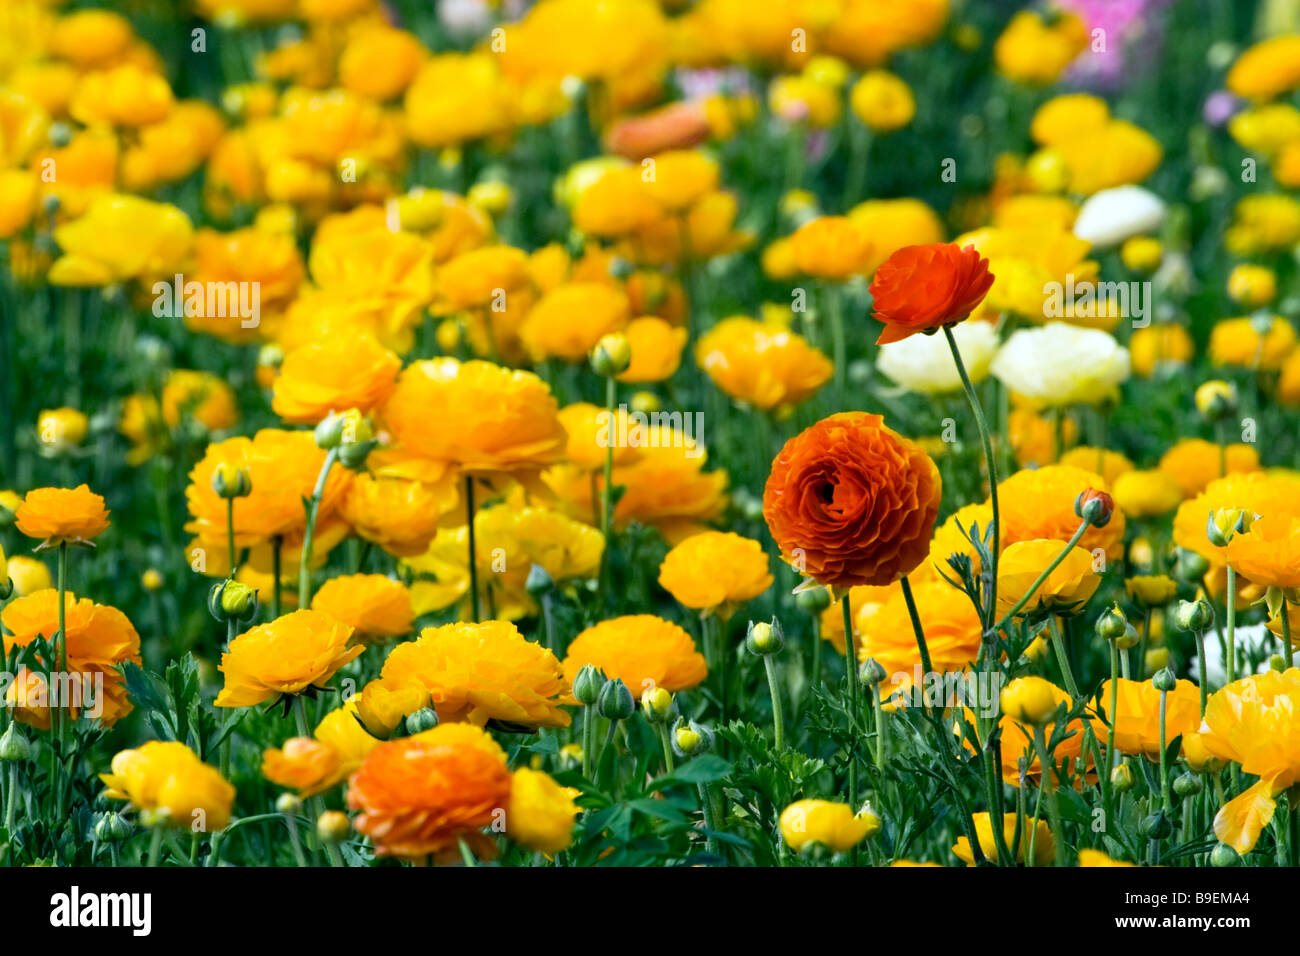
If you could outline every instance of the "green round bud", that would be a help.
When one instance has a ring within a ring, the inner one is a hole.
[[[277,799],[275,805],[277,812],[287,815],[291,815],[296,814],[301,811],[303,804],[302,800],[297,794],[287,792],[280,795]]]
[[[811,613],[819,613],[829,607],[831,600],[830,592],[823,586],[816,586],[799,591],[796,597],[796,603],[798,607]]]
[[[1233,847],[1227,844],[1219,843],[1210,854],[1210,862],[1213,867],[1235,867],[1241,863],[1241,857]]]
[[[606,682],[604,674],[592,664],[586,664],[578,671],[573,683],[573,696],[581,705],[588,706],[595,704],[599,698],[600,693]]]
[[[597,711],[601,716],[611,720],[623,720],[631,717],[636,712],[636,702],[631,692],[620,678],[607,681],[601,691],[597,701]]]
[[[1173,780],[1173,789],[1176,794],[1182,797],[1192,796],[1201,792],[1205,786],[1201,777],[1195,773],[1185,772]]]
[[[689,757],[708,752],[714,748],[714,733],[706,727],[694,721],[689,721],[679,718],[671,735],[671,741],[674,752],[678,755],[684,757]]]
[[[886,668],[873,658],[870,658],[863,662],[859,669],[859,678],[861,683],[874,688],[884,681],[887,676]]]
[[[1163,667],[1155,673],[1152,679],[1153,686],[1158,690],[1164,692],[1174,691],[1177,683],[1176,675],[1169,667]]]
[[[671,692],[662,687],[653,686],[646,688],[641,697],[641,707],[643,715],[653,724],[667,723],[677,717],[677,707],[675,699]]]
[[[73,137],[73,130],[66,122],[55,122],[50,124],[47,133],[50,145],[56,148],[62,148],[67,146],[71,141]]]
[[[1136,646],[1139,642],[1139,636],[1135,627],[1131,624],[1127,624],[1123,636],[1115,639],[1116,647],[1121,650],[1127,650]]]
[[[244,623],[251,621],[258,611],[258,603],[257,592],[254,588],[230,578],[215,583],[209,592],[208,607],[209,611],[216,620],[224,622],[234,619]]]
[[[356,443],[345,443],[339,446],[337,454],[339,463],[345,468],[355,471],[363,467],[370,452],[376,447],[377,443],[373,439]]]
[[[1108,641],[1115,641],[1124,636],[1128,628],[1128,623],[1121,609],[1116,605],[1105,611],[1098,618],[1094,626],[1094,631],[1098,638]]]
[[[554,586],[554,580],[545,568],[538,564],[532,564],[525,582],[525,589],[530,595],[538,596],[547,592]]]
[[[4,732],[0,737],[0,760],[7,761],[25,761],[31,758],[32,752],[32,747],[23,732],[19,729],[17,722],[11,722]]]
[[[1285,672],[1288,668],[1288,663],[1282,655],[1278,654],[1274,654],[1269,657],[1268,665],[1270,669],[1279,673]]]
[[[783,649],[784,643],[784,633],[779,621],[774,617],[770,623],[760,622],[750,622],[745,641],[746,646],[750,653],[756,656],[764,656],[777,653]]]
[[[1079,494],[1076,498],[1074,508],[1076,515],[1094,527],[1103,527],[1110,522],[1114,509],[1114,502],[1109,494],[1089,488]]]
[[[597,375],[608,378],[622,373],[629,367],[631,360],[631,345],[625,334],[615,332],[603,336],[597,343],[590,355],[590,365]]]
[[[1112,770],[1110,776],[1111,785],[1116,792],[1123,793],[1132,789],[1135,783],[1133,771],[1128,763],[1121,763]]]
[[[1175,625],[1180,629],[1197,633],[1203,632],[1213,623],[1214,615],[1213,610],[1208,602],[1201,598],[1194,601],[1180,601],[1173,616]]]
[[[252,489],[250,476],[247,469],[228,463],[221,463],[214,468],[211,478],[211,486],[218,496],[224,499],[232,499],[249,496]]]
[[[1203,555],[1189,549],[1179,548],[1176,550],[1173,571],[1173,576],[1178,579],[1187,583],[1193,583],[1201,581],[1209,569],[1209,562]]]
[[[1171,835],[1173,829],[1171,819],[1161,810],[1146,816],[1139,824],[1139,830],[1146,839],[1164,839]]]
[[[119,842],[129,837],[133,829],[132,824],[115,811],[101,815],[94,825],[94,833],[97,840],[104,843]]]
[[[424,707],[406,716],[404,722],[408,734],[413,735],[438,727],[439,720],[435,709],[431,707]]]
[[[627,258],[620,256],[613,256],[609,263],[608,272],[610,276],[616,279],[624,280],[631,276],[635,270],[634,266]]]

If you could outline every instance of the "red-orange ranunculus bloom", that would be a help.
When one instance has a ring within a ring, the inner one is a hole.
[[[922,449],[885,426],[881,417],[859,411],[834,414],[789,440],[775,460],[764,493],[764,517],[785,558],[801,572],[823,584],[838,587],[890,584],[913,570],[927,555],[941,496],[941,480],[935,464]]]
[[[968,316],[987,294],[995,277],[988,271],[988,262],[971,246],[960,248],[950,242],[903,247],[892,254],[877,270],[870,289],[873,299],[874,318],[886,325],[876,344],[898,341],[918,332],[935,329],[961,320]]]

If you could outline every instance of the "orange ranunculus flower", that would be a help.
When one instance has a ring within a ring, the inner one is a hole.
[[[1227,74],[1226,87],[1239,96],[1255,100],[1269,100],[1300,85],[1300,34],[1290,33],[1270,37],[1251,46],[1240,55]]]
[[[255,283],[258,290],[256,325],[251,324],[235,311],[218,309],[209,316],[205,300],[201,309],[185,309],[185,324],[188,329],[209,334],[232,343],[241,344],[275,336],[284,312],[297,295],[305,274],[302,258],[292,230],[253,226],[226,232],[202,228],[195,234],[194,247],[195,267],[186,280],[202,283]]]
[[[431,483],[392,477],[378,477],[365,473],[357,474],[342,503],[341,514],[358,536],[377,545],[390,554],[400,557],[410,557],[425,553],[438,532],[440,518],[457,507],[459,502],[458,477],[455,471],[448,469],[439,481]]]
[[[679,368],[683,349],[688,339],[688,331],[656,316],[643,316],[630,321],[624,330],[630,347],[631,361],[626,370],[616,376],[619,381],[625,383],[650,383],[663,381],[671,377]]]
[[[939,328],[965,319],[983,300],[992,286],[994,277],[989,271],[988,263],[972,245],[962,248],[949,242],[903,247],[878,267],[870,288],[873,299],[873,317],[886,325],[876,344],[898,341],[915,333]]]
[[[83,692],[82,700],[64,701],[53,700],[58,689],[46,685],[45,676],[32,670],[24,680],[14,682],[5,697],[16,710],[21,721],[46,730],[51,724],[50,707],[66,704],[73,713],[101,719],[105,726],[110,726],[133,709],[118,665],[125,660],[141,664],[139,636],[127,617],[119,610],[64,592],[67,671],[82,678],[83,684],[70,692]],[[59,626],[57,589],[49,588],[13,600],[0,615],[0,622],[9,633],[3,640],[6,653],[16,646],[24,648],[40,635],[52,642]],[[102,693],[98,687],[85,686],[84,681],[98,682],[102,678]],[[58,670],[60,661],[46,661],[50,670]]]
[[[799,335],[778,322],[759,321],[743,316],[734,316],[722,320],[700,338],[696,345],[696,362],[720,389],[732,398],[749,403],[766,412],[789,408],[806,400],[831,378],[833,367],[831,361]]]
[[[183,743],[156,741],[147,742],[138,748],[121,751],[113,757],[110,773],[98,775],[107,788],[106,797],[128,801],[140,812],[154,816],[157,823],[198,832],[215,833],[225,828],[230,818],[235,789],[214,767],[206,764]]]
[[[670,550],[660,566],[659,583],[680,603],[687,607],[704,611],[715,611],[728,618],[733,607],[760,595],[770,587],[774,580],[768,568],[768,558],[759,542],[730,532],[707,531],[687,538]]]
[[[411,458],[438,463],[452,463],[471,473],[511,472],[537,470],[561,460],[566,435],[557,417],[557,403],[544,382],[534,374],[481,361],[460,362],[445,358],[418,362],[403,371],[394,392],[380,412],[380,419],[395,443],[394,462]],[[401,467],[394,463],[393,474]]]
[[[1093,556],[1088,550],[1075,546],[1037,589],[1018,614],[1024,615],[1043,613],[1067,614],[1080,610],[1097,590],[1100,580],[1093,568]],[[1064,543],[1056,539],[1032,539],[1013,543],[1004,550],[998,561],[998,614],[1003,617],[1026,593],[1042,572],[1062,550]]]
[[[699,150],[686,149],[666,151],[653,158],[653,177],[643,177],[643,184],[648,195],[665,210],[672,213],[681,213],[696,203],[707,194],[716,190],[719,182],[719,167],[716,159]]]
[[[347,801],[349,808],[360,812],[354,820],[355,829],[373,841],[377,854],[417,860],[455,848],[461,838],[481,855],[491,855],[494,846],[480,829],[493,822],[495,812],[508,806],[512,780],[503,751],[484,730],[466,724],[444,724],[413,736],[381,744],[369,754],[348,783]]]
[[[409,591],[402,582],[377,574],[353,574],[328,579],[312,596],[311,609],[327,613],[352,628],[356,636],[362,639],[385,639],[403,636],[411,631],[414,617]]]
[[[1221,454],[1220,446],[1200,438],[1181,439],[1161,457],[1158,467],[1176,481],[1182,487],[1184,498],[1191,498],[1203,491],[1211,482],[1222,476],[1224,463],[1228,474],[1254,472],[1260,469],[1259,455],[1255,448],[1246,444],[1232,444]]]
[[[318,724],[312,737],[293,737],[281,748],[269,748],[263,755],[262,774],[273,783],[298,790],[304,798],[324,791],[350,776],[381,742],[365,730],[357,719],[355,699],[331,711]]]
[[[191,472],[186,494],[191,520],[184,528],[212,547],[224,550],[227,545],[226,502],[212,489],[212,474],[220,463],[248,469],[252,486],[252,494],[234,500],[234,532],[236,548],[254,547],[278,537],[288,539],[302,535],[306,521],[302,500],[311,496],[327,452],[317,447],[311,432],[262,429],[251,439],[241,436],[208,446],[207,452]],[[341,468],[332,468],[326,482],[318,515],[318,528],[337,519],[337,512],[351,482],[351,472]]]
[[[83,75],[73,92],[69,107],[71,116],[85,126],[120,126],[141,127],[164,120],[173,106],[173,94],[164,76],[132,63],[124,63],[107,70],[90,72]]]
[[[705,658],[696,649],[693,637],[679,626],[654,615],[640,614],[618,617],[601,622],[581,632],[570,644],[563,665],[565,678],[570,685],[583,665],[591,663],[610,679],[621,679],[636,697],[649,687],[661,687],[671,692],[692,688],[703,682],[707,675]]]
[[[1251,850],[1275,812],[1275,797],[1300,779],[1300,669],[1290,668],[1284,672],[1268,671],[1230,683],[1210,696],[1199,736],[1206,749],[1217,757],[1239,763],[1242,773],[1259,777],[1259,781],[1222,807],[1214,819],[1214,831],[1217,838],[1243,854]]]
[[[708,113],[705,105],[701,100],[670,103],[640,115],[617,120],[605,133],[605,146],[610,153],[635,161],[654,155],[668,149],[682,149],[701,144],[709,138],[711,130]]]
[[[1123,454],[1106,449],[1080,445],[1070,449],[1060,456],[1057,463],[1099,473],[1109,485],[1113,485],[1121,475],[1134,469],[1134,463]]]
[[[103,497],[90,491],[87,485],[83,484],[73,489],[43,488],[30,490],[15,512],[16,526],[23,534],[52,546],[66,542],[90,542],[109,527],[109,512],[105,509]]]
[[[978,656],[983,628],[982,623],[969,597],[938,577],[922,581],[913,588],[913,594],[927,642],[933,668],[938,672],[960,672],[972,664]],[[874,659],[884,667],[887,677],[881,685],[881,695],[902,692],[905,703],[921,670],[921,661],[905,598],[900,588],[887,598],[877,611],[860,622],[862,640],[858,649],[860,660]]]
[[[1063,544],[1071,539],[1080,521],[1074,510],[1074,503],[1079,494],[1090,488],[1105,493],[1109,486],[1097,475],[1085,470],[1063,465],[1051,465],[1040,468],[1019,471],[998,484],[1002,526],[999,541],[1004,551],[1016,542],[1052,538]],[[1079,547],[1091,552],[1101,548],[1112,561],[1122,555],[1125,523],[1122,511],[1115,511],[1110,521],[1103,527],[1090,526],[1078,542]]]
[[[400,94],[410,84],[428,53],[415,35],[407,31],[381,26],[373,26],[356,30],[349,38],[339,57],[338,66],[339,82],[345,88],[378,101],[388,100]]]
[[[569,282],[547,293],[533,306],[520,330],[520,339],[536,360],[555,357],[571,362],[583,361],[604,334],[621,330],[627,322],[629,306],[626,295],[618,288],[602,282]]]
[[[372,339],[357,336],[332,338],[320,343],[300,347],[286,354],[274,383],[273,410],[287,422],[317,424],[331,412],[355,408],[365,414],[383,403],[394,389],[401,364],[399,357]]]
[[[1123,754],[1140,755],[1157,762],[1160,757],[1159,717],[1161,692],[1149,681],[1121,679],[1113,689],[1110,679],[1104,682],[1097,696],[1099,707],[1110,710],[1112,689],[1116,694],[1115,714],[1107,714],[1115,728],[1115,745]],[[1199,690],[1192,681],[1178,680],[1174,690],[1167,693],[1166,714],[1166,744],[1181,735],[1185,741],[1195,736],[1201,723]]]
[[[798,272],[817,278],[843,281],[866,270],[871,251],[871,239],[847,216],[818,216],[798,228],[789,239]]]
[[[910,573],[927,555],[941,496],[941,482],[936,465],[917,445],[886,427],[881,416],[860,412],[832,414],[788,441],[775,460],[764,491],[764,517],[784,557],[801,572],[823,584],[839,588],[860,585],[887,585]]]
[[[215,702],[218,707],[252,706],[267,700],[323,687],[337,670],[363,652],[363,645],[348,646],[354,629],[329,615],[316,610],[298,610],[244,632],[231,641],[218,669],[225,675],[225,683]]]
[[[449,313],[472,308],[482,308],[494,305],[494,300],[507,299],[516,290],[527,285],[527,272],[528,254],[522,250],[506,245],[492,245],[464,252],[442,265],[438,272],[438,297],[436,301],[439,311]]]
[[[389,735],[403,717],[423,707],[433,706],[442,722],[466,721],[481,726],[491,720],[533,728],[567,726],[571,718],[560,706],[571,702],[560,664],[551,651],[527,639],[509,622],[494,620],[481,623],[456,623],[423,630],[417,640],[400,644],[388,655],[379,678],[367,685],[358,700],[358,712],[368,728],[382,735]]]

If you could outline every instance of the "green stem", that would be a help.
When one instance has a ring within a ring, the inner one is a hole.
[[[850,592],[846,589],[841,599],[841,607],[845,636],[846,682],[846,705],[851,740],[856,735],[857,717],[857,676],[856,655],[850,598]],[[856,754],[850,741],[848,757],[848,787],[849,805],[856,811],[858,804]]]
[[[717,845],[713,834],[717,829],[711,798],[706,783],[700,782],[697,786],[701,804],[705,831],[706,851],[711,854],[717,855]]]
[[[599,578],[602,602],[608,605],[610,594],[609,575],[611,534],[613,503],[612,475],[616,428],[615,407],[617,396],[617,381],[612,375],[605,379],[607,436],[603,469],[603,484],[601,496],[601,533],[605,543],[602,553]]]
[[[278,535],[272,538],[272,567],[273,571],[272,594],[272,618],[275,619],[281,616],[282,599],[281,592],[282,537]]]
[[[993,452],[990,432],[977,394],[969,377],[950,326],[944,326],[943,330],[960,377],[981,437],[989,481],[993,531],[990,552],[993,566],[988,570],[989,590],[985,611],[987,623],[991,623],[995,618],[997,601],[997,569],[1000,553],[1000,517],[997,467]]]
[[[1204,631],[1196,631],[1195,638],[1197,647],[1199,678],[1200,715],[1203,719],[1206,711],[1208,695],[1208,681]]]
[[[152,829],[151,836],[151,841],[146,866],[153,868],[158,866],[164,835],[164,825],[156,822]]]
[[[1052,781],[1055,775],[1055,766],[1047,749],[1043,728],[1039,726],[1034,729],[1035,746],[1038,751],[1042,770],[1039,786],[1047,788],[1048,804],[1055,845],[1055,861],[1057,866],[1065,866],[1065,835],[1061,820],[1058,791],[1059,781]]]
[[[1281,629],[1285,652],[1285,657],[1287,668],[1293,667],[1293,645],[1289,620],[1289,611],[1287,603],[1284,595],[1281,607]]]
[[[330,449],[327,455],[318,476],[313,493],[307,504],[307,520],[300,561],[298,607],[302,609],[310,608],[312,593],[312,580],[311,563],[317,515],[329,473],[337,458],[337,449]]]
[[[1167,691],[1161,689],[1160,694],[1159,727],[1160,751],[1160,772],[1163,809],[1168,813],[1172,813],[1173,807],[1171,787],[1166,749],[1167,745]]]
[[[1052,642],[1063,678],[1072,700],[1076,703],[1081,699],[1079,689],[1075,680],[1069,660],[1063,634],[1057,618],[1053,616],[1049,625],[1052,636]]]
[[[675,769],[675,762],[667,725],[661,722],[657,726],[658,733],[664,757],[665,769],[667,773],[672,773]]]
[[[773,714],[774,734],[774,744],[776,751],[784,750],[784,729],[780,683],[773,655],[768,654],[763,657],[768,682]]]

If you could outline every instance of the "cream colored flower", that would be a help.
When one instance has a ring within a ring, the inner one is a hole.
[[[1040,328],[1018,330],[1008,339],[992,362],[991,373],[1010,389],[1037,407],[1100,403],[1114,395],[1119,385],[1130,376],[1130,354],[1106,331],[1082,328],[1059,322],[1052,322]]]
[[[913,335],[901,340],[881,345],[876,367],[895,383],[911,391],[926,394],[938,394],[962,389],[962,383],[945,336],[936,335]],[[987,377],[998,346],[997,331],[992,323],[981,321],[971,321],[956,325],[952,330],[971,381],[977,383]]]

